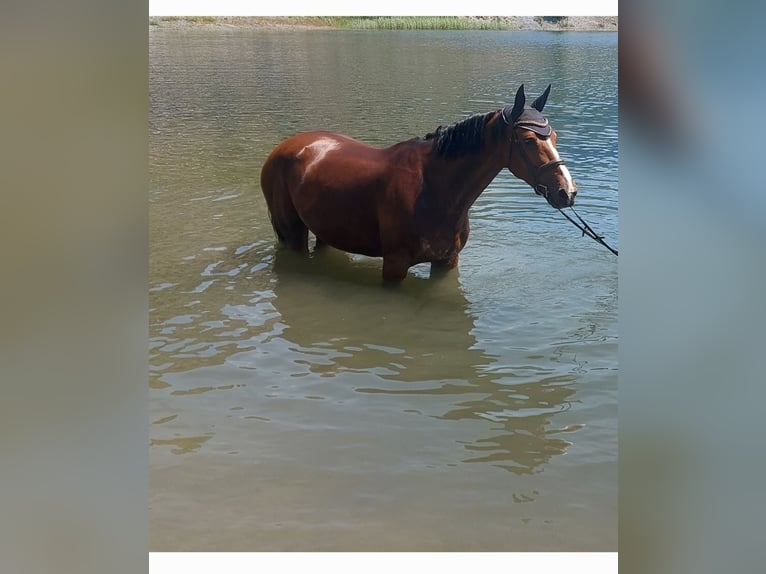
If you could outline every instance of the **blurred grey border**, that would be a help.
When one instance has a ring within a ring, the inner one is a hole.
[[[0,7],[2,92],[0,168],[2,255],[2,323],[0,353],[2,464],[0,566],[2,572],[136,573],[147,569],[147,205],[147,11],[145,3],[55,2],[33,3],[11,0]],[[766,193],[760,147],[764,121],[763,8],[745,3],[654,2],[620,6],[620,339],[620,565],[624,572],[761,572],[762,531],[760,527],[764,455],[761,425],[764,305],[760,297],[766,271],[761,234],[766,227]]]
[[[620,428],[620,567],[623,572],[685,573],[762,572],[760,510],[764,455],[761,413],[764,402],[762,348],[766,306],[762,300],[766,262],[762,245],[766,219],[766,162],[761,155],[764,114],[763,32],[764,8],[742,3],[659,2],[620,4],[619,70],[620,94],[620,321],[619,388]]]
[[[147,206],[148,13],[146,2],[33,2],[10,0],[0,6],[0,134],[1,246],[0,411],[2,462],[0,498],[0,573],[136,573],[148,570],[147,451],[148,447],[147,394],[148,269]]]

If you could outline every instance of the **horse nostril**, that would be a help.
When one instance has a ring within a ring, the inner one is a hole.
[[[556,193],[557,203],[564,207],[573,206],[576,192],[572,191],[571,192],[564,188],[559,188]]]

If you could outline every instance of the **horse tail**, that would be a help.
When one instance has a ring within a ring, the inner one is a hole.
[[[270,221],[279,242],[286,245],[295,250],[304,251],[308,250],[308,229],[301,219],[291,198],[289,186],[289,173],[293,163],[289,157],[285,157],[276,150],[267,159],[261,171],[261,187],[268,206]]]

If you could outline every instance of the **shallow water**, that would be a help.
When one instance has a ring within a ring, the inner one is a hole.
[[[330,128],[376,145],[390,145],[509,103],[522,81],[530,98],[554,84],[545,111],[559,135],[558,148],[579,186],[578,211],[617,248],[617,34],[510,32],[371,32],[189,29],[150,31],[150,403],[151,549],[155,551],[432,550],[617,550],[617,258],[586,237],[507,171],[499,175],[471,209],[471,235],[457,270],[441,280],[428,280],[429,266],[415,266],[399,289],[380,288],[381,260],[327,250],[306,259],[277,249],[258,181],[262,161],[279,141],[299,131]]]

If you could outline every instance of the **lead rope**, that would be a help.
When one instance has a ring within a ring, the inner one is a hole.
[[[563,211],[559,209],[560,213],[582,231],[583,236],[587,235],[610,250],[615,256],[618,256],[618,251],[614,249],[603,240],[603,236],[600,236],[594,232],[590,226],[586,223],[572,207],[569,207],[583,225],[581,225],[570,217]]]

